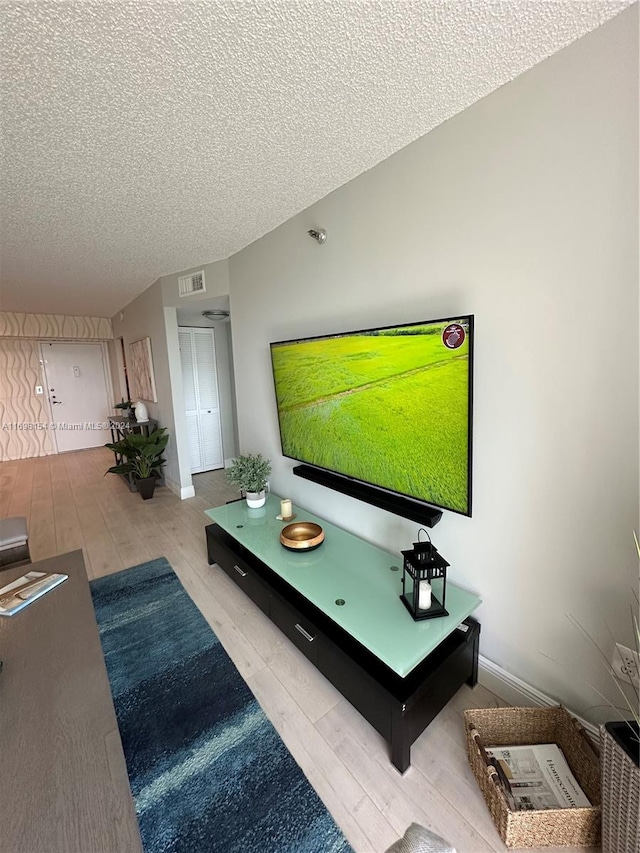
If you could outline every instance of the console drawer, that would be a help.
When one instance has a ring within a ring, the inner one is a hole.
[[[270,618],[277,626],[305,655],[315,666],[318,662],[318,647],[322,642],[323,636],[311,621],[303,616],[297,609],[273,593],[270,597],[268,614]]]
[[[217,542],[209,542],[209,560],[218,564],[221,568],[258,607],[268,614],[270,593],[264,582],[256,575],[255,571],[242,557],[226,548],[224,544]]]

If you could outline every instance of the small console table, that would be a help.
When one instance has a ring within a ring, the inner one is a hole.
[[[225,571],[389,743],[392,763],[402,773],[410,766],[410,746],[463,684],[476,685],[480,624],[469,616],[482,600],[449,582],[446,587],[449,616],[415,622],[401,602],[401,554],[393,555],[296,506],[297,519],[318,522],[325,530],[325,541],[313,552],[290,552],[280,544],[279,497],[270,494],[263,509],[249,509],[243,500],[205,511],[213,523],[206,527],[209,565],[216,563]]]

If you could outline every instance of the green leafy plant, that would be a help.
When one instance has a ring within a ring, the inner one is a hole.
[[[142,434],[132,433],[115,443],[109,443],[104,445],[123,459],[120,463],[110,467],[105,473],[126,474],[131,473],[135,478],[144,479],[154,476],[159,477],[165,461],[162,455],[169,439],[165,428],[159,428],[147,436]]]
[[[127,409],[132,408],[133,404],[131,400],[124,401],[124,397],[121,402],[114,405],[114,408],[119,409]]]
[[[260,492],[264,490],[271,471],[271,462],[259,453],[238,456],[233,462],[227,473],[229,482],[245,492]]]

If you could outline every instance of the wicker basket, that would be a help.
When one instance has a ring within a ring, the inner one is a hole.
[[[600,843],[600,766],[597,752],[582,726],[562,707],[547,708],[501,708],[470,710],[464,712],[469,761],[501,838],[508,847],[574,846],[592,846]],[[554,743],[560,747],[575,777],[591,803],[593,807],[528,811],[514,811],[509,808],[495,769],[487,765],[482,746],[541,744]]]
[[[600,728],[600,739],[602,762],[602,847],[603,853],[627,853],[640,850],[640,830],[639,826],[640,802],[640,769],[621,744],[619,730],[628,724],[612,723]]]

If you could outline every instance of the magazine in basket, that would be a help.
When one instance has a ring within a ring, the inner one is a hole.
[[[485,747],[490,761],[496,769],[510,807],[515,811],[527,811],[562,808],[576,808],[589,807],[591,804],[580,787],[561,750],[556,744]]]

